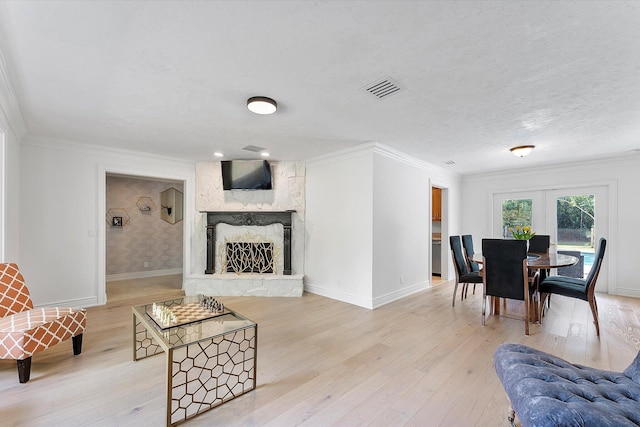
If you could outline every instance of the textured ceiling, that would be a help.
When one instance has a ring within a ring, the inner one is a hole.
[[[159,2],[147,1],[25,2],[0,2],[0,48],[29,134],[135,150],[200,161],[214,160],[213,151],[223,151],[227,158],[256,158],[258,154],[240,149],[250,144],[268,148],[274,160],[302,160],[366,142],[377,142],[456,172],[470,173],[636,153],[640,148],[640,2],[512,2],[326,1]],[[277,99],[279,110],[272,116],[258,116],[246,110],[246,99],[259,94]],[[403,89],[382,101],[364,90],[367,85],[388,76]],[[514,157],[507,149],[522,144],[536,144],[534,152],[524,160]]]

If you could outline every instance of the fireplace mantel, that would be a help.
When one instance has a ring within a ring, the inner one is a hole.
[[[296,211],[292,210],[286,211],[203,211],[207,216],[206,230],[207,236],[207,254],[205,274],[215,274],[215,228],[217,224],[222,223],[228,224],[232,226],[265,226],[277,223],[282,224],[284,229],[284,239],[283,243],[284,249],[284,275],[291,275],[291,240],[292,214]]]

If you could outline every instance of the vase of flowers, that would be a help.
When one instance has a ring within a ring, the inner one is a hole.
[[[530,240],[536,233],[531,231],[531,227],[529,226],[525,226],[521,227],[516,225],[515,229],[509,227],[509,230],[512,234],[515,240]]]

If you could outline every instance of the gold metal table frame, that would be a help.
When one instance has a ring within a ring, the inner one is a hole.
[[[162,329],[153,319],[151,313],[153,303],[144,305],[132,307],[133,327],[133,360],[135,361],[164,352],[166,356],[166,389],[167,401],[166,426],[173,426],[256,388],[257,346],[257,324],[231,309],[228,314]],[[170,307],[182,305],[197,301],[197,297],[183,297],[154,304]]]

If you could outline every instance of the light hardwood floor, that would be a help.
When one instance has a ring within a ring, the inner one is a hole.
[[[365,426],[506,426],[507,399],[492,366],[493,350],[502,342],[524,343],[575,362],[612,370],[623,370],[640,350],[640,299],[597,295],[601,318],[601,339],[597,339],[587,302],[555,296],[542,325],[532,325],[530,337],[524,335],[524,321],[503,317],[488,317],[486,328],[481,326],[481,288],[473,295],[451,307],[452,282],[447,282],[372,311],[305,292],[302,298],[219,297],[225,304],[259,323],[257,389],[186,422],[184,426]],[[132,362],[131,306],[181,294],[177,277],[108,283],[108,305],[89,308],[82,355],[73,357],[70,342],[62,343],[34,357],[30,383],[19,384],[14,360],[0,362],[0,426],[162,426],[165,420],[164,355]],[[513,316],[521,310],[515,303],[508,307]]]

